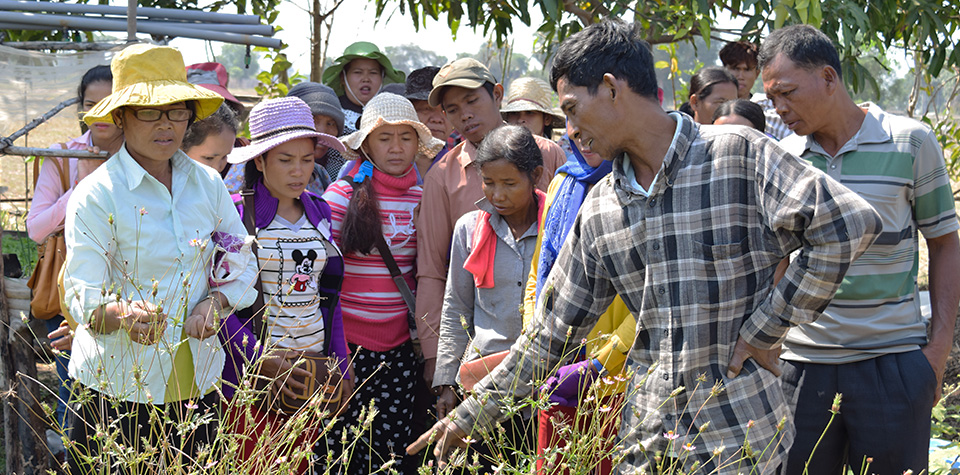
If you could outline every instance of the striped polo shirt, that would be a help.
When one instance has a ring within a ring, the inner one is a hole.
[[[813,323],[793,328],[788,334],[782,357],[787,360],[832,364],[864,360],[883,354],[911,351],[926,343],[926,323],[921,315],[917,283],[918,267],[918,230],[927,240],[955,232],[959,227],[950,184],[941,147],[931,130],[916,120],[886,113],[873,103],[862,105],[867,113],[859,131],[831,158],[811,136],[802,137],[794,135],[784,139],[781,144],[787,151],[802,157],[867,200],[882,218],[883,230],[876,242],[850,267],[836,296],[820,318]]]
[[[350,343],[378,352],[390,351],[411,339],[407,315],[408,308],[378,249],[374,248],[369,254],[353,252],[344,254],[344,280],[340,296],[346,340]],[[413,216],[422,195],[422,188],[416,185],[416,176],[393,177],[375,168],[373,185],[379,209],[384,238],[409,289],[416,291],[415,267],[417,251],[417,237]],[[354,192],[351,180],[338,180],[328,188],[322,197],[331,207],[332,234],[334,242],[341,244],[343,223]]]

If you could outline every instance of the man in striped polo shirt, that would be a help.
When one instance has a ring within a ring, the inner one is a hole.
[[[916,473],[926,470],[931,408],[939,398],[945,364],[951,347],[960,294],[960,250],[957,215],[941,148],[931,130],[913,119],[888,114],[874,104],[856,105],[844,87],[837,51],[827,36],[813,27],[798,25],[774,31],[762,45],[759,58],[764,87],[787,126],[796,133],[780,142],[787,151],[802,157],[867,199],[883,219],[883,232],[873,246],[852,264],[835,298],[817,321],[791,329],[784,344],[783,388],[793,407],[798,436],[788,456],[786,474],[840,474],[844,462],[856,473],[900,474],[909,469]],[[923,234],[930,251],[929,268],[932,317],[928,323],[921,315],[917,284],[918,264],[918,230]],[[827,429],[833,397],[842,393],[840,413]]]

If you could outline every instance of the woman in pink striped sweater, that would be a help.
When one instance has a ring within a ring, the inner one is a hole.
[[[332,209],[333,237],[344,255],[345,271],[341,302],[346,337],[352,351],[357,384],[356,396],[343,420],[327,438],[328,449],[340,454],[341,431],[347,426],[358,424],[361,411],[373,400],[378,413],[369,431],[363,433],[363,449],[355,451],[344,474],[371,473],[391,459],[398,458],[407,444],[413,441],[411,430],[414,416],[414,386],[421,376],[410,333],[412,311],[404,297],[405,291],[411,298],[415,283],[416,237],[413,214],[422,194],[413,165],[416,156],[433,157],[443,146],[418,119],[415,109],[407,99],[390,93],[380,93],[365,106],[359,130],[341,139],[347,148],[344,158],[362,160],[358,168],[343,179],[332,184],[322,196]],[[392,278],[388,257],[381,252],[382,247],[388,248],[400,278]],[[404,466],[415,467],[414,460],[396,460],[405,474]]]

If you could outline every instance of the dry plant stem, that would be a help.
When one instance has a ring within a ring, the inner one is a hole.
[[[841,395],[837,394],[834,400],[835,402],[830,411],[831,415],[826,426],[814,446],[804,466],[803,475],[809,475],[809,465],[820,444],[839,411],[839,403]]]

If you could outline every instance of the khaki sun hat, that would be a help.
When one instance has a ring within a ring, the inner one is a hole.
[[[358,130],[341,138],[346,150],[343,154],[344,158],[351,160],[359,158],[358,150],[369,134],[382,125],[409,125],[415,129],[419,137],[418,156],[432,158],[445,146],[444,142],[433,137],[429,129],[419,121],[415,108],[409,100],[396,94],[382,92],[371,99],[365,107],[360,120],[360,126]]]
[[[510,112],[539,111],[552,118],[552,127],[564,127],[566,118],[564,114],[557,108],[552,107],[553,92],[549,84],[545,81],[535,78],[523,77],[515,80],[510,84],[504,106],[500,111],[503,116]]]
[[[188,82],[182,55],[175,48],[145,44],[136,44],[126,48],[114,57],[111,63],[113,78],[112,93],[101,101],[90,111],[84,115],[84,120],[88,125],[97,122],[113,123],[111,112],[120,107],[127,106],[158,106],[193,100],[196,104],[195,119],[200,120],[214,113],[225,99],[219,94]]]
[[[428,98],[429,105],[434,108],[440,105],[443,87],[456,86],[468,89],[476,89],[482,87],[484,83],[489,82],[497,85],[497,80],[486,66],[472,58],[462,58],[451,62],[442,67],[433,80],[433,87]]]

